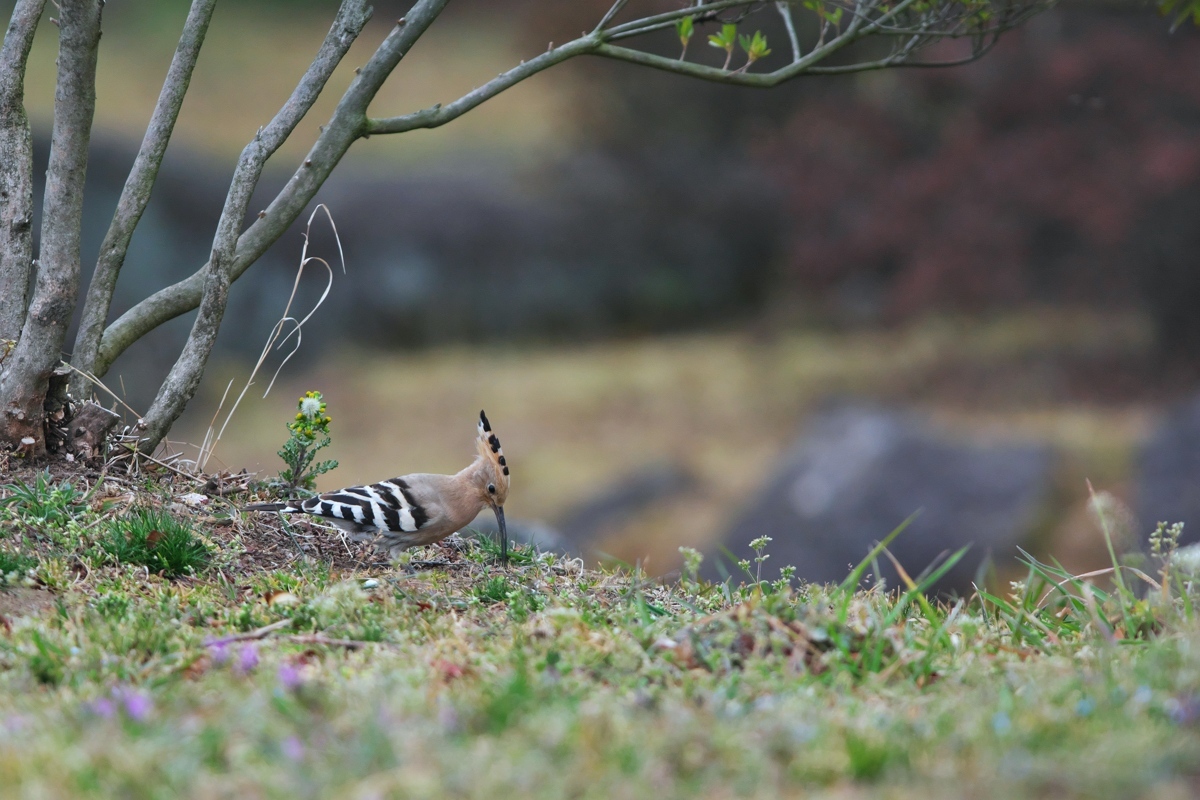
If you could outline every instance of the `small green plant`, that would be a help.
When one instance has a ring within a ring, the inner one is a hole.
[[[710,45],[718,49],[723,49],[726,53],[726,58],[722,69],[728,70],[732,59],[733,53],[737,43],[737,26],[731,23],[723,25],[721,31],[716,34],[709,35],[708,40]]]
[[[685,587],[696,587],[700,583],[699,570],[703,560],[703,554],[691,547],[682,546],[678,549],[684,561],[681,571],[680,584]]]
[[[1162,598],[1164,603],[1169,602],[1171,578],[1171,567],[1179,548],[1179,541],[1182,535],[1184,524],[1180,522],[1169,526],[1166,522],[1159,522],[1149,538],[1152,556],[1159,560]]]
[[[32,486],[20,481],[0,487],[0,493],[6,496],[0,498],[0,516],[38,528],[46,527],[61,528],[83,511],[83,495],[68,481],[54,483],[48,471],[39,472]]]
[[[495,561],[501,558],[501,543],[495,536],[480,532],[474,531],[474,540],[480,553],[488,560]],[[518,545],[510,542],[510,547],[508,553],[509,563],[518,566],[526,566],[531,565],[537,561],[539,554],[533,545]]]
[[[742,35],[738,37],[742,48],[747,53],[747,62],[737,71],[742,72],[747,71],[756,61],[770,54],[771,52],[767,45],[767,38],[759,31],[755,31],[753,37]]]
[[[144,565],[152,572],[160,573],[167,577],[174,577],[198,571],[206,565],[210,555],[208,547],[196,536],[189,524],[157,509],[138,509],[128,516],[109,523],[107,534],[101,541],[103,551],[120,563]]]
[[[771,556],[765,553],[766,546],[773,540],[771,537],[763,536],[755,539],[750,542],[750,547],[756,553],[755,562],[756,566],[755,573],[755,584],[759,586],[762,582],[761,575],[762,564]]]
[[[15,583],[37,564],[37,559],[24,554],[0,550],[0,588]]]
[[[685,58],[689,42],[694,34],[694,22],[691,16],[680,18],[676,23],[676,31],[682,46],[680,61]]]
[[[485,604],[493,604],[503,602],[508,599],[510,588],[508,581],[504,576],[494,576],[474,588],[473,592],[478,599]]]
[[[326,404],[320,392],[309,391],[298,400],[298,411],[293,421],[287,424],[291,437],[277,453],[287,466],[280,474],[278,492],[291,497],[298,493],[311,494],[315,488],[316,478],[336,468],[339,463],[334,459],[314,463],[317,453],[331,443],[329,432],[330,417],[326,411]]]

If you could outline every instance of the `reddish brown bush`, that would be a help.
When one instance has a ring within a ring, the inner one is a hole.
[[[1200,36],[1189,30],[1172,34],[1150,14],[1061,13],[1014,33],[984,60],[965,68],[883,76],[853,88],[848,83],[803,102],[784,126],[761,137],[756,153],[784,182],[791,228],[787,234],[785,287],[796,296],[824,298],[827,308],[893,318],[935,308],[977,309],[1024,301],[1113,302],[1136,296],[1131,290],[1153,284],[1153,271],[1180,273],[1166,263],[1189,253],[1146,260],[1144,243],[1165,200],[1200,191]],[[1200,284],[1189,290],[1200,303]]]

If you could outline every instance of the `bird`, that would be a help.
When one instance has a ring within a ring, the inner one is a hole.
[[[353,541],[370,541],[394,558],[406,549],[435,543],[462,529],[487,507],[495,513],[501,539],[501,564],[508,564],[508,542],[503,508],[510,488],[510,470],[498,439],[482,409],[477,428],[477,456],[471,464],[454,475],[419,473],[405,475],[366,485],[353,486],[303,499],[248,505],[243,510],[287,514],[302,513],[330,521],[346,532]]]

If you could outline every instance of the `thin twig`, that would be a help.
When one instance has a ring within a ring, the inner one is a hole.
[[[603,30],[606,25],[619,13],[628,2],[628,0],[617,0],[608,11],[601,19],[594,30],[598,31]]]
[[[188,479],[200,485],[206,485],[207,479],[190,474],[148,454],[139,450],[136,446],[123,442],[116,442],[117,445],[126,449],[128,453],[135,457],[135,460],[140,459],[144,459],[154,463],[180,476]]]
[[[801,57],[801,49],[790,8],[790,3],[786,0],[778,0],[775,4],[778,12],[782,18],[791,44],[793,55],[793,63],[798,62]]]
[[[118,403],[123,406],[139,420],[143,416],[131,407],[119,396],[108,387],[98,378],[89,372],[78,368],[64,361],[63,364],[106,392]]]
[[[220,646],[237,642],[257,640],[261,640],[275,631],[280,630],[292,624],[292,620],[288,617],[249,632],[223,637],[206,642],[206,646],[211,647]]]
[[[312,644],[339,647],[355,650],[371,645],[378,645],[385,646],[390,643],[373,641],[329,638],[319,634],[293,634],[275,637],[276,640],[300,644]]]
[[[299,349],[302,329],[305,324],[327,299],[332,287],[334,273],[328,262],[319,258],[311,258],[307,256],[312,221],[320,211],[324,212],[333,230],[343,274],[346,270],[344,252],[335,222],[327,206],[322,203],[315,208],[309,218],[305,232],[299,267],[294,278],[293,287],[281,316],[273,328],[247,380],[220,428],[213,438],[212,430],[216,417],[206,433],[205,439],[197,459],[198,468],[203,470],[258,372],[273,349],[280,349],[294,333],[297,338],[296,345],[278,366],[263,396],[267,396],[283,367]],[[324,291],[305,316],[298,321],[289,314],[298,292],[299,284],[307,264],[313,260],[325,267],[328,273],[328,279]],[[295,326],[280,340],[284,327],[289,320]]]

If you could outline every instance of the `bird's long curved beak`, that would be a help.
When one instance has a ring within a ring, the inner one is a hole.
[[[493,509],[497,520],[501,541],[501,561],[504,566],[507,566],[508,560],[508,541],[505,518],[503,508],[499,506],[494,506]]]

